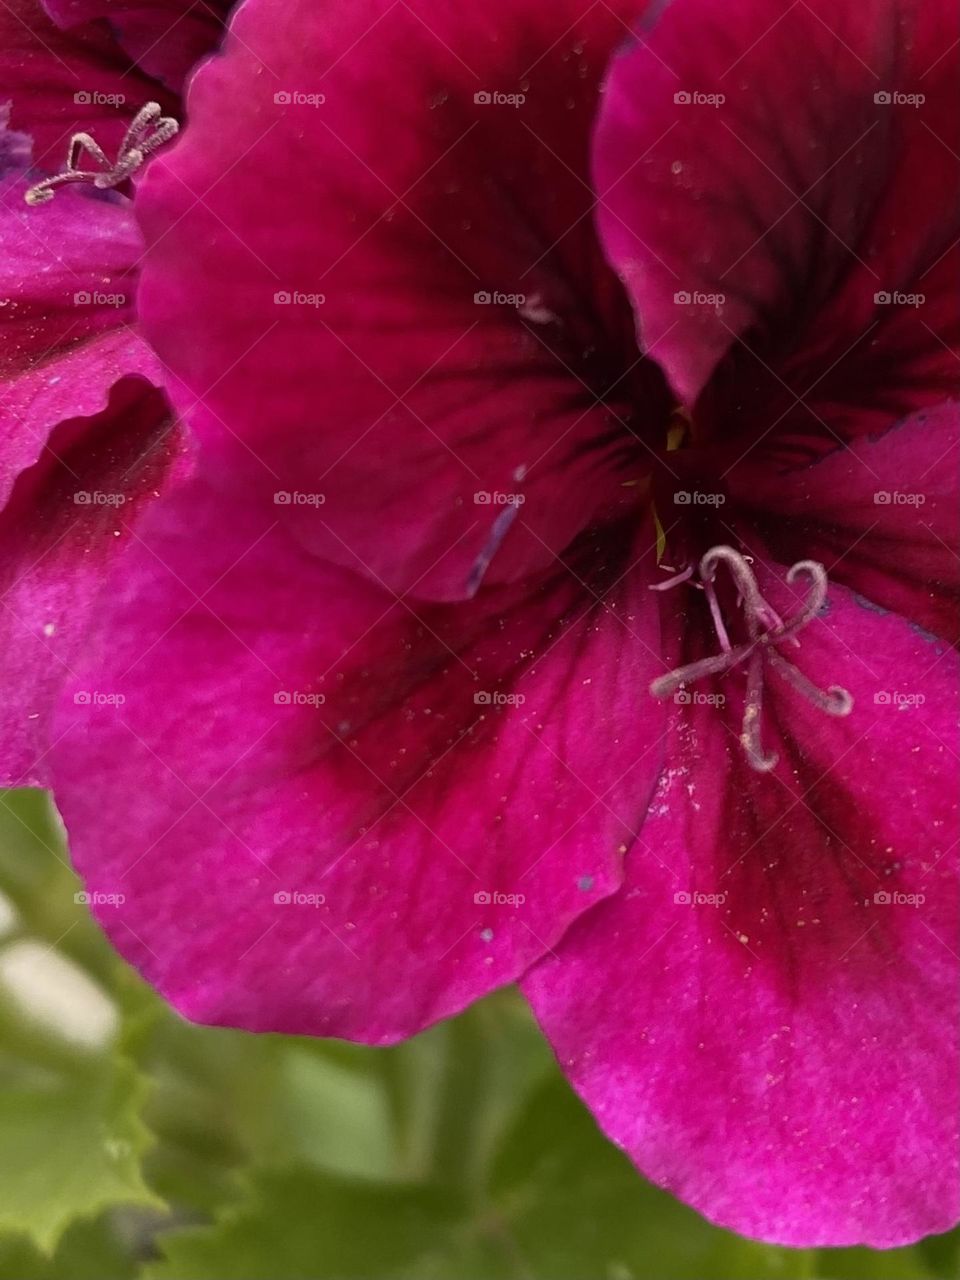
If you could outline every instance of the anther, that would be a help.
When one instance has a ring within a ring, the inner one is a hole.
[[[45,203],[52,199],[57,188],[68,183],[91,182],[97,189],[107,189],[117,186],[142,166],[147,156],[169,140],[177,133],[179,126],[175,118],[162,116],[160,104],[149,101],[137,114],[122,139],[115,161],[111,161],[89,133],[79,132],[71,136],[65,168],[61,172],[32,186],[25,194],[26,204],[33,206]],[[82,152],[94,158],[99,169],[80,169],[78,165]]]
[[[746,662],[747,678],[740,743],[751,766],[758,771],[767,772],[777,764],[777,753],[764,751],[761,738],[765,662],[809,703],[824,714],[840,717],[850,714],[854,700],[847,690],[835,684],[822,691],[778,650],[781,644],[800,645],[796,635],[820,613],[826,600],[828,582],[825,568],[816,561],[806,560],[795,563],[785,577],[790,585],[803,575],[811,580],[807,597],[796,613],[784,621],[762,596],[748,559],[729,546],[719,545],[704,553],[699,566],[700,584],[705,592],[721,653],[674,669],[651,683],[650,692],[657,697],[666,697],[685,684],[730,671]],[[713,584],[718,565],[725,563],[736,585],[747,628],[747,642],[731,645]],[[652,588],[662,590],[687,580],[691,575],[686,572]]]

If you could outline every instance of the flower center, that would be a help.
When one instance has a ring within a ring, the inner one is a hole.
[[[26,203],[32,206],[42,204],[52,199],[58,186],[75,182],[92,182],[97,189],[107,189],[117,186],[142,166],[147,156],[175,135],[180,127],[174,118],[161,116],[161,106],[155,102],[149,102],[142,107],[133,120],[122,140],[115,161],[111,161],[90,135],[81,131],[71,136],[65,168],[60,173],[29,188],[25,194]],[[83,152],[94,158],[99,169],[78,169],[79,158]]]
[[[767,665],[824,714],[840,717],[850,714],[854,700],[847,690],[834,684],[822,691],[779,651],[783,644],[799,647],[798,633],[820,613],[826,598],[828,581],[825,567],[812,560],[797,561],[788,571],[786,581],[791,584],[803,575],[811,580],[807,598],[793,616],[784,621],[763,597],[747,558],[728,545],[718,545],[705,552],[698,565],[699,581],[693,584],[704,591],[721,653],[674,669],[651,683],[649,692],[657,697],[667,697],[687,683],[723,673],[745,664],[747,669],[747,685],[740,742],[751,768],[766,772],[777,764],[778,754],[764,752],[761,740],[761,721],[765,672]],[[747,641],[736,645],[730,642],[714,586],[718,565],[725,563],[737,589],[747,628]],[[650,589],[665,590],[691,580],[697,571],[692,565]]]

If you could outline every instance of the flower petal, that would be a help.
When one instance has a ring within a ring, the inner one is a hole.
[[[67,30],[90,24],[103,24],[144,73],[154,78],[171,90],[179,92],[188,73],[203,56],[215,49],[222,35],[222,26],[230,7],[230,0],[86,0],[43,0],[44,8],[57,25]]]
[[[82,130],[90,133],[109,155],[115,152],[135,112],[147,101],[158,97],[158,85],[129,66],[129,60],[108,31],[91,28],[64,33],[50,19],[39,0],[5,0],[0,6],[0,94],[12,103],[11,126],[30,135],[34,143],[33,158],[40,175],[57,172],[63,167],[71,134]],[[159,93],[163,105],[170,108],[174,100]]]
[[[128,203],[73,189],[60,192],[50,204],[29,208],[22,197],[29,184],[21,173],[11,172],[0,184],[0,232],[5,250],[0,257],[0,332],[4,356],[0,366],[0,426],[4,443],[0,464],[0,501],[5,500],[18,473],[38,459],[52,429],[63,419],[89,417],[104,408],[110,386],[124,375],[139,374],[160,385],[160,364],[131,328],[136,263],[142,245]]]
[[[585,170],[600,73],[612,45],[627,29],[609,6],[562,2],[465,7],[456,0],[362,0],[333,12],[308,0],[250,0],[235,14],[224,54],[201,68],[190,87],[190,128],[176,149],[156,160],[137,204],[150,243],[141,297],[144,330],[183,385],[172,392],[187,418],[201,400],[219,445],[257,473],[267,507],[275,491],[293,495],[280,517],[312,550],[401,591],[413,586],[423,598],[466,599],[481,581],[510,581],[546,567],[596,513],[626,508],[649,461],[648,440],[665,433],[666,393],[660,373],[637,354],[627,300],[599,251],[589,215],[594,201]],[[298,491],[324,499],[323,519],[295,499]],[[513,501],[524,508],[507,533],[497,517]]]
[[[47,758],[51,713],[96,614],[105,574],[134,538],[133,528],[142,511],[177,472],[181,443],[162,392],[141,377],[125,377],[102,389],[103,404],[85,418],[68,419],[56,424],[36,463],[20,474],[0,515],[0,680],[4,692],[0,717],[3,786],[49,785]],[[70,378],[70,362],[64,361],[64,376]]]
[[[140,545],[107,588],[100,643],[80,669],[62,709],[53,767],[55,796],[70,834],[73,859],[93,893],[125,895],[99,916],[115,944],[185,1016],[208,1022],[384,1042],[408,1035],[516,976],[553,946],[574,917],[619,885],[624,845],[646,807],[659,767],[660,708],[635,706],[633,694],[658,669],[656,616],[644,584],[654,549],[649,526],[627,559],[625,531],[614,549],[580,548],[587,560],[609,556],[605,582],[586,569],[602,604],[582,586],[576,568],[522,587],[483,589],[468,606],[414,605],[313,557],[238,494],[229,499],[196,483],[152,509]]]
[[[752,516],[771,550],[788,563],[807,557],[823,562],[831,577],[864,597],[954,643],[960,638],[960,560],[955,552],[960,542],[960,404],[951,401],[911,416],[881,436],[860,439],[803,468],[754,463],[752,456],[726,476],[729,494]]]
[[[722,382],[701,410],[701,429],[753,439],[779,426],[780,433],[845,435],[879,426],[943,398],[956,384],[957,311],[953,303],[960,225],[960,120],[953,107],[960,52],[957,15],[944,0],[871,1],[838,5],[827,0],[785,6],[766,0],[679,0],[663,7],[612,66],[603,99],[594,156],[600,230],[610,259],[632,292],[641,340],[653,348],[683,402],[692,406],[715,371]]]
[[[526,977],[523,986],[569,1077],[609,1136],[625,1148],[645,1174],[730,1230],[787,1245],[902,1245],[952,1226],[958,1215],[957,1141],[956,768],[957,655],[892,615],[865,606],[842,587],[831,587],[828,612],[802,630],[796,661],[819,683],[838,678],[856,697],[848,718],[832,721],[774,675],[767,682],[766,738],[783,757],[773,774],[748,769],[737,741],[741,702],[734,677],[689,689],[689,703],[673,705],[670,743],[659,790],[628,862],[625,889],[576,923],[557,950]]]

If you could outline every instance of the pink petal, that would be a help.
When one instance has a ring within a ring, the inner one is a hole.
[[[0,231],[5,251],[0,257],[0,334],[4,356],[0,374],[0,600],[0,677],[4,690],[0,728],[4,785],[45,784],[50,712],[84,635],[109,562],[121,551],[140,509],[160,486],[178,446],[155,357],[131,328],[136,261],[142,246],[127,201],[98,197],[77,189],[62,191],[52,203],[32,208],[23,203],[26,180],[14,170],[0,181]]]
[[[862,439],[803,468],[757,464],[751,456],[726,477],[730,495],[754,515],[770,547],[783,560],[811,558],[824,563],[832,577],[871,601],[954,643],[959,638],[960,560],[955,552],[960,542],[960,406],[953,400],[914,415],[879,437]]]
[[[34,144],[33,158],[40,176],[58,171],[63,167],[71,134],[82,130],[90,133],[109,155],[114,153],[135,112],[146,102],[159,96],[165,108],[174,106],[172,99],[158,92],[157,84],[130,68],[129,60],[107,31],[93,28],[65,33],[51,22],[39,0],[5,0],[0,6],[0,95],[12,103],[11,126],[30,135]]]
[[[131,329],[137,264],[142,245],[128,202],[101,197],[77,188],[61,191],[51,203],[31,208],[22,199],[29,182],[14,172],[0,183],[0,235],[5,250],[0,257],[0,296],[7,301],[0,311],[0,331],[5,355],[0,370],[0,429],[5,443],[0,458],[0,501],[5,500],[18,473],[38,460],[51,430],[63,419],[89,417],[104,409],[109,389],[121,376],[136,373],[159,385],[161,372],[155,357]]]
[[[110,564],[129,547],[137,519],[175,472],[180,443],[163,394],[143,378],[127,376],[102,390],[103,404],[87,417],[61,421],[53,430],[36,463],[20,475],[0,516],[0,678],[4,692],[0,720],[3,786],[48,785],[49,721],[64,682],[73,676],[76,656],[98,611],[98,599]],[[70,362],[63,360],[64,377],[70,377]]]
[[[721,380],[701,409],[701,429],[750,439],[778,427],[780,434],[846,436],[943,399],[956,384],[957,310],[953,303],[960,215],[960,118],[954,108],[960,50],[956,12],[942,0],[874,1],[839,5],[823,0],[780,6],[765,0],[678,0],[661,11],[611,67],[603,100],[594,155],[599,224],[608,255],[632,293],[641,340],[663,365],[681,400],[692,406],[715,371]]]
[[[957,1137],[956,770],[957,659],[955,653],[893,616],[866,607],[834,584],[827,612],[803,630],[794,660],[818,683],[842,682],[856,697],[848,719],[828,719],[774,676],[767,681],[766,740],[782,752],[774,774],[749,770],[738,745],[743,678],[732,676],[687,691],[728,697],[728,706],[671,704],[671,733],[661,785],[628,860],[625,890],[584,917],[522,984],[565,1070],[609,1137],[624,1147],[645,1174],[727,1229],[787,1245],[902,1245],[951,1226],[958,1217]],[[700,615],[676,619],[687,632],[687,658],[703,652],[692,640]]]
[[[366,0],[333,11],[308,0],[250,0],[236,14],[224,55],[201,68],[190,89],[190,127],[179,146],[155,163],[137,204],[150,244],[141,298],[145,331],[184,386],[173,394],[187,418],[202,400],[225,465],[252,467],[267,510],[276,490],[294,495],[287,511],[274,511],[310,549],[397,589],[415,588],[422,598],[467,599],[480,581],[504,582],[541,569],[597,514],[627,508],[664,427],[666,400],[661,374],[636,353],[627,299],[601,257],[591,222],[588,149],[602,66],[626,28],[610,6],[575,2],[466,6],[458,2]],[[498,518],[513,500],[524,507],[508,532]],[[323,512],[295,502],[297,492],[323,496]],[[524,97],[520,105],[475,100],[494,93]],[[526,301],[476,302],[482,292]]]
[[[223,24],[230,7],[229,0],[43,0],[45,10],[61,28],[70,29],[88,24],[101,24],[110,31],[141,70],[172,90],[179,92],[188,73],[199,59],[216,47],[221,37]]]
[[[79,668],[59,718],[53,768],[55,796],[70,834],[72,855],[92,892],[125,896],[98,914],[114,943],[183,1014],[200,1021],[383,1042],[406,1036],[519,974],[554,945],[577,914],[618,887],[625,845],[645,809],[659,768],[661,708],[634,698],[659,666],[653,597],[645,589],[654,536],[648,527],[630,555],[630,534],[579,548],[579,560],[539,582],[482,591],[467,605],[415,605],[316,560],[238,494],[229,501],[197,483],[153,508],[136,549],[106,588],[101,643]],[[587,562],[604,555],[606,575]]]

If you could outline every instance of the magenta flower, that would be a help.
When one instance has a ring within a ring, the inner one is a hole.
[[[169,370],[168,393],[200,442],[197,475],[153,506],[99,599],[98,630],[60,707],[50,760],[75,859],[93,891],[125,899],[99,913],[116,946],[186,1015],[204,1021],[387,1043],[411,1034],[502,984],[519,980],[575,1089],[644,1173],[723,1225],[784,1244],[904,1243],[956,1219],[956,590],[956,317],[949,298],[957,261],[956,32],[944,5],[677,1],[626,38],[637,8],[528,0],[501,6],[362,0],[347,6],[248,0],[234,16],[225,51],[193,78],[185,138],[153,162],[136,200],[150,247],[138,303],[146,333]]]

